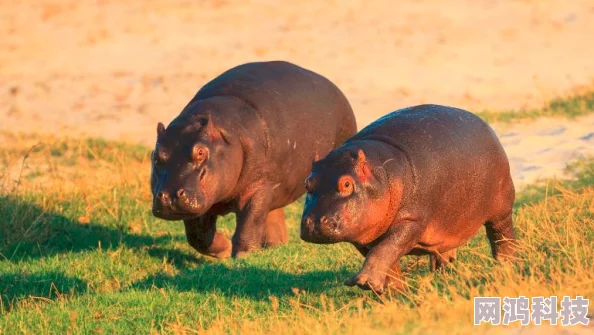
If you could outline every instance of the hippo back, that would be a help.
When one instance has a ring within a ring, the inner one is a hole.
[[[396,111],[379,119],[362,130],[358,134],[347,141],[374,140],[387,143],[403,153],[407,160],[414,179],[405,192],[409,201],[416,203],[422,201],[416,198],[431,194],[438,198],[458,199],[462,203],[466,202],[468,193],[483,198],[473,202],[473,206],[487,206],[490,198],[489,193],[496,193],[501,185],[511,183],[508,159],[496,135],[489,125],[477,116],[469,112],[456,108],[437,105],[421,105]],[[477,186],[485,191],[476,193]]]
[[[233,97],[252,107],[245,112],[255,112],[260,127],[255,130],[264,132],[266,157],[267,164],[262,171],[289,189],[285,190],[292,194],[291,199],[304,193],[303,181],[309,173],[312,161],[316,154],[322,157],[356,133],[356,121],[350,104],[339,88],[323,76],[290,63],[281,61],[249,63],[235,67],[223,73],[200,89],[192,101],[201,100],[219,96]]]

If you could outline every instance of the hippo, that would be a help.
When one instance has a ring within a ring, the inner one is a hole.
[[[199,253],[218,258],[241,257],[264,247],[274,247],[287,243],[288,239],[283,208],[305,194],[303,181],[310,172],[312,160],[317,156],[323,156],[357,132],[357,126],[352,109],[344,94],[328,79],[311,71],[285,61],[247,63],[231,68],[203,86],[166,129],[162,122],[157,123],[157,139],[152,155],[151,188],[153,197],[152,212],[156,218],[173,221],[183,221],[188,243]],[[216,230],[217,217],[229,213],[236,213],[236,228],[231,242]]]
[[[307,194],[301,221],[301,239],[307,242],[322,244],[349,242],[366,258],[361,270],[344,284],[381,293],[386,289],[403,289],[399,260],[406,255],[429,255],[431,271],[440,269],[455,259],[455,249],[476,235],[481,226],[485,226],[493,257],[498,260],[509,260],[515,253],[515,238],[512,220],[512,214],[515,192],[507,156],[495,133],[481,118],[467,111],[451,107],[430,104],[405,108],[388,114],[372,123],[312,165],[312,172],[305,181]]]

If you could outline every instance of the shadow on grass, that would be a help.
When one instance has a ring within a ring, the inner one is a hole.
[[[49,300],[56,300],[64,294],[78,294],[86,292],[88,284],[84,281],[75,277],[70,277],[58,272],[44,272],[35,274],[17,273],[0,274],[0,300],[1,304],[0,313],[4,310],[9,311],[15,308],[19,302],[29,299],[33,301],[46,302]]]
[[[212,293],[235,298],[248,298],[252,300],[268,300],[270,296],[282,297],[295,295],[296,292],[306,291],[312,293],[321,293],[342,286],[343,280],[350,277],[352,272],[345,268],[335,271],[314,271],[297,274],[287,273],[281,270],[246,264],[242,261],[237,263],[232,260],[228,263],[215,263],[207,264],[191,270],[184,271],[174,276],[159,274],[136,283],[132,287],[138,289],[168,288],[183,292],[188,291]]]
[[[73,221],[58,213],[46,212],[36,205],[29,203],[18,197],[12,196],[0,196],[0,260],[5,259],[12,262],[18,262],[22,260],[41,258],[63,253],[88,251],[100,248],[104,250],[116,249],[122,245],[133,248],[151,247],[166,243],[177,238],[169,236],[154,237],[149,235],[143,235],[131,234],[116,228],[112,228],[92,222],[85,224]],[[204,261],[178,250],[160,247],[149,251],[150,256],[161,259],[166,257],[168,261],[177,266],[185,261],[198,262]]]

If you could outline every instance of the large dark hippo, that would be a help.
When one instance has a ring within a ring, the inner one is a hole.
[[[512,210],[515,194],[507,157],[495,133],[483,120],[468,111],[437,105],[421,105],[393,112],[372,123],[322,159],[314,163],[311,175],[306,180],[307,196],[301,224],[301,239],[315,243],[351,242],[366,258],[361,271],[344,284],[382,292],[387,287],[402,287],[399,260],[403,255],[430,255],[433,271],[455,258],[455,249],[475,235],[481,226],[485,225],[494,258],[500,259],[514,254],[514,234],[512,222]]]
[[[283,207],[297,199],[305,192],[303,181],[310,172],[311,163],[316,155],[322,156],[356,133],[356,120],[346,97],[331,81],[315,73],[287,62],[275,61],[250,63],[238,66],[223,73],[202,87],[181,113],[165,128],[161,122],[157,127],[157,143],[152,155],[151,185],[153,196],[153,215],[168,220],[183,220],[189,244],[200,253],[220,258],[230,256],[239,257],[259,248],[276,246],[288,242]],[[236,212],[237,222],[232,245],[227,238],[216,231],[217,216]]]

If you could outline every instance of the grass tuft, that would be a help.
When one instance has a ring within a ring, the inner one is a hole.
[[[594,112],[594,91],[588,90],[574,93],[564,97],[555,98],[543,107],[539,108],[533,108],[505,111],[484,111],[476,114],[489,123],[508,123],[513,121],[534,120],[543,117],[557,117],[574,118]]]

